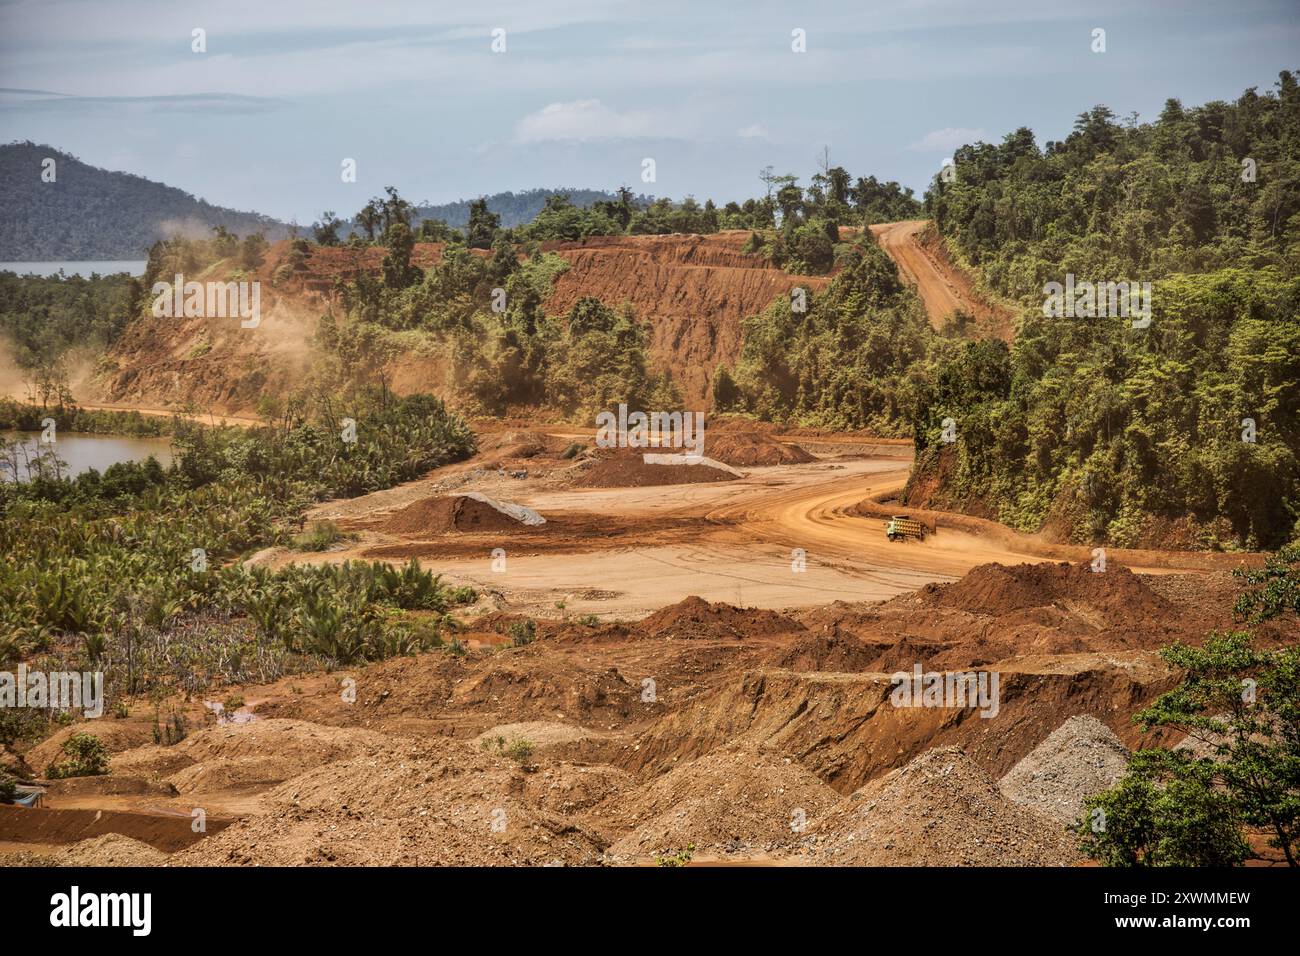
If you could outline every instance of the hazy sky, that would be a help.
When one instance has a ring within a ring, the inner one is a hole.
[[[442,201],[534,186],[618,187],[662,195],[737,200],[760,191],[756,172],[767,163],[807,180],[822,146],[853,174],[897,179],[920,192],[956,145],[1030,125],[1041,141],[1064,136],[1078,113],[1098,103],[1150,120],[1170,95],[1189,105],[1238,96],[1247,86],[1271,90],[1279,70],[1300,68],[1300,0],[1105,0],[904,0],[900,2],[721,0],[525,0],[445,3],[438,0],[218,0],[0,0],[0,141],[33,140],[65,149],[94,165],[136,173],[185,189],[214,203],[310,222],[326,207],[349,215],[389,183],[413,200]],[[357,161],[358,182],[340,182],[340,164],[347,156]],[[657,182],[641,183],[644,157],[655,158]],[[193,29],[206,30],[207,52],[191,51]],[[1106,30],[1106,53],[1092,52],[1094,27]],[[493,29],[505,29],[505,53],[491,51]],[[791,51],[794,29],[806,31],[806,53]]]

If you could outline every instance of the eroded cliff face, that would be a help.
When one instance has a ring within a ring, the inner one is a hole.
[[[178,407],[191,401],[206,410],[235,414],[252,411],[263,394],[282,395],[303,383],[312,366],[312,337],[319,317],[328,310],[335,280],[366,272],[378,275],[385,250],[313,247],[302,268],[288,278],[276,277],[289,246],[284,242],[273,245],[256,277],[262,283],[261,322],[256,329],[242,328],[236,319],[146,317],[136,321],[109,352],[82,400],[156,407]],[[670,371],[690,408],[708,408],[712,374],[719,363],[733,364],[740,354],[743,321],[798,285],[814,291],[827,285],[828,277],[799,277],[773,268],[760,257],[740,252],[749,234],[743,231],[704,236],[599,237],[583,242],[552,242],[543,247],[569,261],[571,268],[559,277],[545,310],[563,315],[583,296],[594,296],[614,308],[628,303],[649,327],[651,358],[657,368]],[[409,354],[395,358],[386,370],[396,392],[443,391],[447,372],[440,357]],[[417,244],[412,261],[425,268],[442,260],[441,244]],[[227,279],[220,264],[193,278],[202,281]]]

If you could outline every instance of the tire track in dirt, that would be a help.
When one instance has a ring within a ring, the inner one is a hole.
[[[869,227],[881,247],[897,265],[904,280],[917,289],[933,328],[938,329],[948,317],[959,311],[972,316],[987,333],[1006,340],[1011,338],[1013,316],[1002,307],[985,302],[975,290],[972,281],[943,256],[937,256],[923,243],[922,235],[930,220],[910,220],[873,225]]]

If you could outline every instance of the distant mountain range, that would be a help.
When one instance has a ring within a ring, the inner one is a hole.
[[[210,237],[212,226],[221,225],[240,236],[263,229],[270,240],[288,236],[289,226],[269,217],[212,205],[180,189],[130,174],[99,169],[53,147],[25,142],[0,146],[0,261],[143,259],[152,243],[173,234]],[[55,181],[42,181],[45,159],[54,159]]]
[[[500,225],[505,228],[511,228],[531,222],[543,208],[548,197],[561,193],[567,194],[574,205],[585,208],[598,201],[617,199],[615,194],[605,191],[587,189],[567,188],[545,189],[538,188],[516,193],[508,191],[487,196],[488,209],[501,217]],[[464,228],[468,222],[470,200],[460,200],[455,202],[437,205],[417,205],[417,221],[425,219],[441,219],[456,228]],[[644,206],[652,200],[648,196],[637,196],[636,201]]]
[[[207,238],[217,224],[240,236],[261,230],[272,241],[290,236],[291,225],[263,215],[213,205],[182,190],[132,174],[96,168],[54,147],[24,142],[0,145],[0,261],[35,261],[143,259],[152,243],[175,234]],[[500,216],[503,228],[529,223],[543,207],[548,196],[565,192],[577,207],[615,198],[610,192],[586,189],[538,189],[516,192],[507,191],[487,197],[489,209]],[[459,229],[468,223],[470,199],[449,203],[417,206],[415,223],[433,217]],[[55,160],[55,181],[43,182],[42,172],[45,159]],[[356,210],[338,211],[347,220]],[[310,226],[301,226],[301,234],[310,236]]]

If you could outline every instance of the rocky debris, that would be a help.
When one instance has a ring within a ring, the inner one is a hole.
[[[172,865],[356,865],[577,865],[597,863],[606,845],[599,835],[539,805],[529,798],[524,771],[507,757],[488,754],[461,742],[440,738],[394,744],[385,752],[345,759],[305,772],[269,791],[263,799],[267,812],[243,819],[172,857]]]
[[[1066,832],[1053,821],[1009,801],[959,747],[947,747],[928,750],[907,764],[853,792],[846,802],[815,821],[811,829],[817,840],[816,862],[839,865],[880,866],[1036,866],[1068,865],[1079,859]]]
[[[611,766],[600,764],[585,765],[559,761],[555,766],[546,766],[526,776],[525,795],[540,808],[564,815],[578,814],[627,791],[634,785],[630,774]]]
[[[1010,770],[999,782],[1000,791],[1014,802],[1031,808],[1068,826],[1078,821],[1083,812],[1086,799],[1115,785],[1125,774],[1130,752],[1107,726],[1093,716],[1075,716],[1066,721]]]
[[[81,867],[86,866],[158,866],[168,858],[168,854],[136,839],[116,833],[107,833],[100,836],[80,841],[54,853],[48,865]]]
[[[586,819],[612,832],[628,831],[610,847],[610,858],[638,858],[675,851],[692,844],[698,849],[726,853],[768,852],[795,847],[803,842],[809,821],[841,801],[842,797],[792,758],[775,753],[726,750],[714,752],[673,769],[630,794],[601,806]]]

